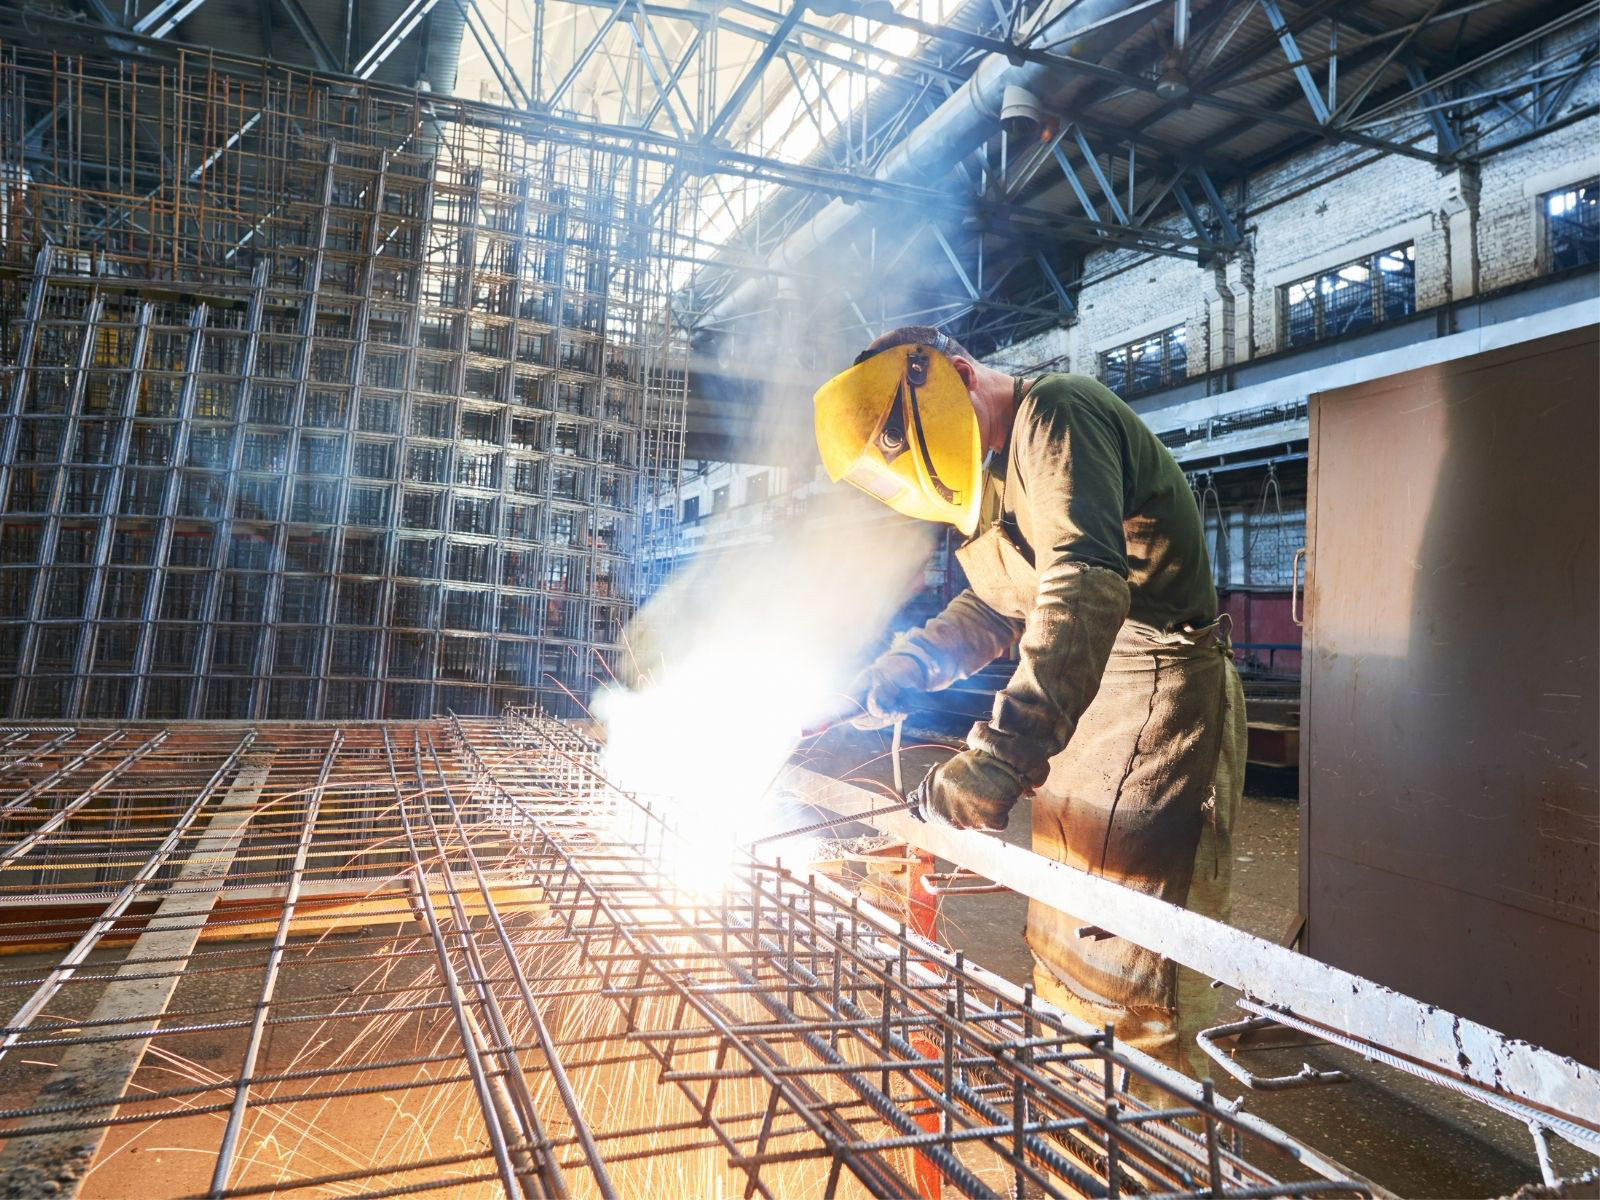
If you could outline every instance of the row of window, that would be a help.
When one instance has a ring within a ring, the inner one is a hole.
[[[1114,349],[1102,355],[1101,377],[1108,387],[1122,396],[1129,396],[1156,389],[1182,380],[1187,373],[1186,325],[1179,325],[1172,328]]]
[[[1366,330],[1416,312],[1415,246],[1408,242],[1357,258],[1286,284],[1279,293],[1285,346],[1301,346]],[[1544,219],[1546,265],[1552,273],[1600,264],[1600,180],[1592,180],[1541,196],[1540,209]],[[1182,380],[1187,374],[1186,325],[1179,325],[1103,352],[1100,363],[1101,377],[1110,388],[1125,397],[1152,391]]]
[[[745,484],[744,503],[748,505],[762,503],[769,497],[769,477],[765,471],[747,477]],[[730,485],[721,485],[712,490],[710,514],[719,514],[730,508]],[[684,498],[682,506],[682,522],[687,525],[701,518],[701,496],[695,495]]]
[[[1283,290],[1283,325],[1285,346],[1299,346],[1368,329],[1384,322],[1410,315],[1415,311],[1415,246],[1409,243],[1351,261],[1291,283]]]

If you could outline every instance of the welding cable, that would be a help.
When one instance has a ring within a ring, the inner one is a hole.
[[[868,821],[876,817],[909,810],[914,806],[914,802],[904,801],[895,804],[872,809],[863,812],[835,817],[778,833],[760,837],[745,844],[743,848],[749,850],[761,845],[822,832],[842,825]]]
[[[903,778],[901,751],[902,747],[902,736],[905,718],[901,717],[894,722],[891,743],[891,752],[894,790],[898,796],[905,800],[905,790]]]
[[[876,817],[914,809],[918,802],[906,800],[903,780],[902,757],[902,735],[905,717],[894,722],[891,738],[891,754],[894,792],[900,799],[901,803],[869,810],[865,812],[831,818],[780,833],[763,836],[745,844],[743,848],[749,850],[761,845],[825,831],[841,825],[870,820]]]

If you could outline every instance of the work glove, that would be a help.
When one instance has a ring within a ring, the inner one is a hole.
[[[923,663],[913,655],[897,651],[892,651],[879,657],[862,672],[852,688],[852,696],[861,711],[851,720],[854,727],[865,730],[881,729],[904,719],[912,706],[927,688],[927,676]]]
[[[1010,813],[1017,801],[1031,786],[1021,773],[999,757],[978,749],[968,749],[933,768],[908,797],[911,815],[922,821],[954,829],[999,832],[1006,828]]]

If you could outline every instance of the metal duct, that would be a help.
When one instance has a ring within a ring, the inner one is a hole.
[[[998,132],[1004,93],[1009,85],[1027,90],[1047,107],[1059,99],[1070,76],[1054,66],[1033,62],[1013,65],[1004,54],[995,53],[982,60],[971,77],[885,157],[874,178],[903,182],[940,176]],[[800,268],[821,248],[842,238],[865,214],[865,205],[834,199],[787,238],[766,260],[770,270],[793,271]],[[1130,0],[1047,0],[1034,23],[1045,43],[1075,28],[1095,25],[1130,7]],[[761,306],[771,285],[758,274],[753,274],[716,303],[703,324],[724,323]],[[1093,36],[1067,46],[1066,53],[1077,53],[1113,32],[1102,25]]]

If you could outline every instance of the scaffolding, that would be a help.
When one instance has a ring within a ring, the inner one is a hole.
[[[670,526],[683,432],[684,344],[668,331],[665,269],[674,223],[646,205],[651,165],[594,143],[545,137],[501,110],[195,54],[166,65],[67,58],[16,46],[0,49],[0,504],[0,711],[31,718],[367,718],[491,712],[518,702],[569,714],[623,656],[622,628],[651,583],[641,565]]]
[[[760,1195],[766,1197],[969,1195],[1367,1195],[1328,1162],[1256,1119],[934,943],[826,875],[741,853],[722,885],[671,873],[667,812],[605,785],[594,745],[568,725],[515,710],[496,718],[374,724],[161,724],[0,729],[0,811],[8,825],[0,865],[0,1139],[0,1191],[13,1195],[398,1195],[443,1190],[462,1196]]]

